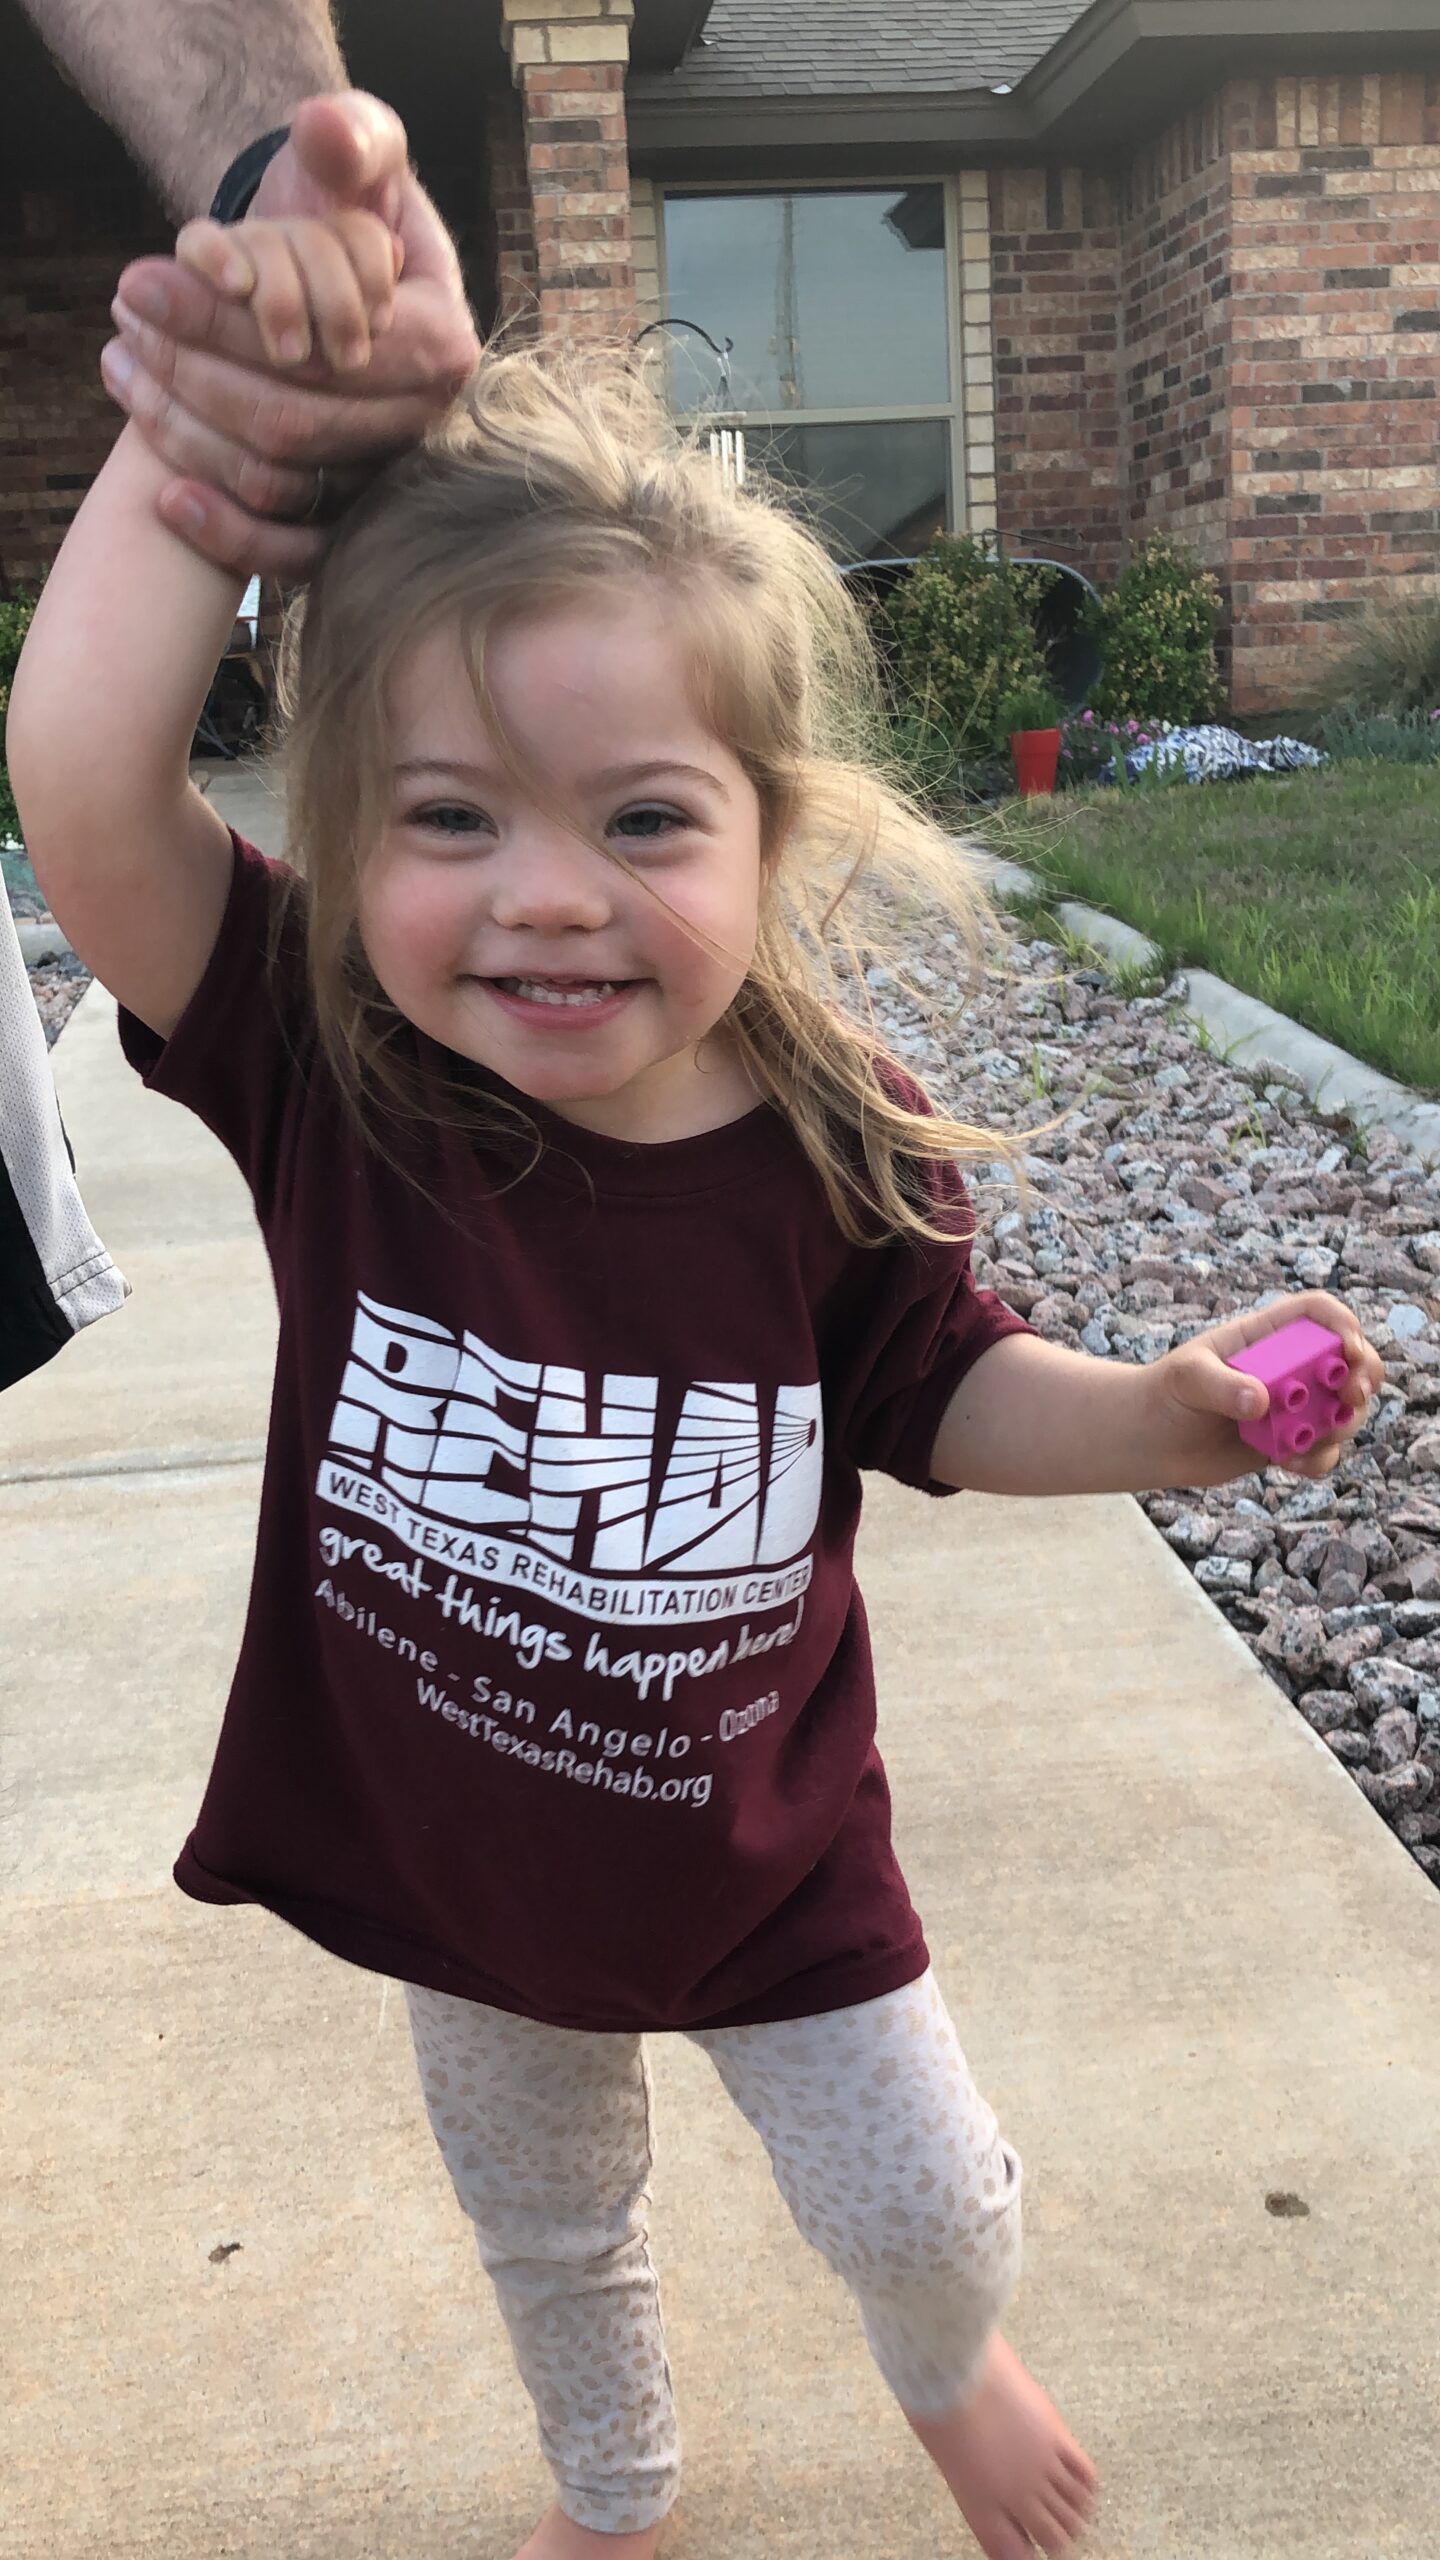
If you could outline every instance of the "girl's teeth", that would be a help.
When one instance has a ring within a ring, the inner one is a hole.
[[[518,979],[510,983],[515,993],[524,1000],[560,1006],[579,1006],[599,1002],[617,991],[614,982],[595,982],[587,986],[565,990],[535,982]]]

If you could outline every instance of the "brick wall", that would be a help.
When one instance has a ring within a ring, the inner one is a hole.
[[[1440,592],[1440,478],[1436,368],[1440,358],[1440,79],[1419,72],[1367,77],[1236,82],[1227,93],[1232,169],[1232,563],[1237,708],[1282,707],[1295,702],[1321,651],[1372,601]]]
[[[998,530],[993,279],[993,258],[990,225],[989,181],[984,170],[969,169],[959,172],[959,313],[961,333],[961,408],[964,461],[964,525],[978,537]]]
[[[494,91],[484,102],[495,324],[509,332],[511,344],[533,335],[538,307],[538,271],[533,208],[526,162],[524,117],[519,94],[513,88]]]
[[[113,333],[109,310],[121,269],[132,257],[169,248],[174,231],[136,181],[92,193],[26,194],[6,200],[0,232],[0,567],[11,585],[29,586],[48,568],[89,483],[99,471],[124,421],[99,380],[100,348]]]
[[[1161,527],[1189,541],[1220,577],[1227,607],[1221,641],[1238,712],[1297,708],[1321,654],[1372,602],[1440,591],[1440,483],[1436,375],[1440,360],[1440,77],[1417,72],[1355,77],[1277,77],[1234,82],[1135,156],[1115,206],[1102,179],[1078,172],[1002,171],[990,181],[1000,526],[1011,549],[1045,551],[1105,579],[1147,532]]]
[[[990,190],[991,291],[994,335],[996,492],[1000,530],[1011,552],[1037,552],[1100,577],[1112,577],[1120,563],[1123,541],[1118,383],[1120,252],[1119,208],[1109,178],[1082,170],[1005,169],[992,174]]]
[[[645,326],[659,319],[664,311],[660,269],[658,193],[655,183],[647,178],[631,177],[631,213],[637,326]]]
[[[1230,185],[1223,102],[1215,98],[1168,131],[1130,165],[1123,188],[1122,257],[1121,407],[1125,430],[1126,526],[1132,538],[1161,528],[1191,543],[1208,565],[1223,571],[1228,561],[1230,446],[1226,411],[1230,361]]]
[[[504,32],[522,108],[525,155],[534,225],[534,310],[540,335],[596,340],[632,335],[637,322],[624,87],[634,0],[503,0]]]

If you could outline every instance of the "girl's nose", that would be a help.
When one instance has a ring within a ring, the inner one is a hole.
[[[604,855],[574,837],[549,832],[514,839],[492,869],[491,915],[497,928],[553,933],[564,929],[597,931],[610,921],[614,905]]]

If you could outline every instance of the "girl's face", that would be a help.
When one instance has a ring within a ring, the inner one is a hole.
[[[486,661],[497,712],[520,760],[542,776],[574,825],[538,805],[506,772],[476,705],[458,632],[430,633],[398,665],[388,697],[395,758],[388,825],[361,878],[358,924],[373,971],[392,1002],[425,1033],[576,1123],[618,1137],[655,1141],[691,1135],[739,1117],[758,1097],[724,1037],[701,1047],[742,984],[755,944],[762,869],[759,797],[735,756],[704,728],[688,695],[683,645],[652,605],[619,588],[511,625],[491,641]],[[656,897],[583,839],[613,843]],[[681,918],[727,955],[720,959],[684,931]]]

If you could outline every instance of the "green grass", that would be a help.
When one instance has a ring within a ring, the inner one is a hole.
[[[1030,868],[1048,891],[1102,908],[1150,935],[1172,965],[1204,967],[1396,1078],[1429,1094],[1440,1092],[1440,768],[1365,763],[1282,777],[1121,791],[1089,788],[1043,802],[1008,802],[984,832],[997,849]]]

